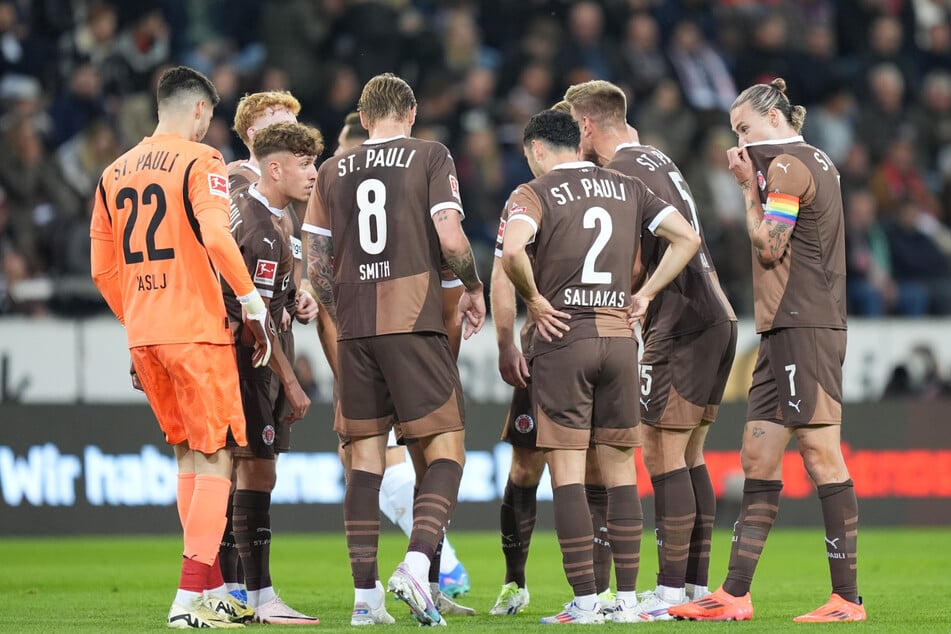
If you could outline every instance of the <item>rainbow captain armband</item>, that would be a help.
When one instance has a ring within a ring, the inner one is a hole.
[[[775,192],[768,194],[764,209],[764,220],[772,220],[786,224],[795,225],[798,219],[799,207],[799,198],[791,195]]]

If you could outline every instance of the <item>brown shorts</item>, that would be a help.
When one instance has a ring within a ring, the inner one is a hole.
[[[279,378],[269,367],[255,368],[251,362],[254,348],[238,344],[236,348],[243,411],[246,421],[246,432],[248,443],[246,447],[238,447],[229,433],[228,444],[232,449],[235,457],[274,459],[276,454],[288,451],[290,446],[291,426],[286,420],[291,411],[290,404],[286,397],[284,387]],[[294,341],[292,332],[283,332],[278,335],[285,356],[292,361],[294,357]]]
[[[464,401],[458,370],[445,335],[434,333],[407,333],[343,340],[338,343],[338,392],[341,415],[334,428],[338,433],[355,438],[387,434],[394,423],[400,423],[402,434],[406,439],[423,438],[440,433],[462,430],[464,426]]]
[[[517,447],[529,449],[536,449],[537,431],[531,399],[531,384],[525,388],[514,388],[512,397],[501,439]]]
[[[587,449],[592,442],[632,448],[640,444],[639,415],[636,392],[632,387],[636,384],[637,345],[634,339],[622,337],[581,339],[536,357],[532,361],[532,397],[537,427],[537,446],[541,448],[564,449]]]
[[[847,331],[822,328],[784,328],[763,333],[753,373],[749,396],[747,419],[770,421],[790,427],[817,425],[840,424],[842,408],[842,366],[845,356]]]
[[[677,337],[646,341],[640,364],[640,383],[639,396],[641,421],[653,427],[677,430],[690,430],[705,422],[714,422],[734,360],[737,336],[737,322],[723,322],[705,330]]]

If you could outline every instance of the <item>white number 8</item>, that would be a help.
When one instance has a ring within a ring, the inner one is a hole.
[[[386,201],[386,188],[384,183],[377,179],[368,179],[360,183],[356,192],[358,211],[358,229],[360,244],[363,250],[370,255],[378,255],[385,249],[387,238],[387,228],[385,207]],[[376,226],[371,228],[371,221]],[[369,200],[371,192],[373,200]]]

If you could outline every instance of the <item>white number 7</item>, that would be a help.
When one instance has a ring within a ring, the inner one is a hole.
[[[784,369],[789,373],[788,380],[789,380],[790,394],[791,398],[796,396],[796,389],[794,380],[796,373],[796,364],[789,364],[791,365],[786,365]]]

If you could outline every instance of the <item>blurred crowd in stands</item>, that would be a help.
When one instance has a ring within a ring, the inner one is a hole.
[[[501,205],[513,187],[532,178],[521,149],[521,131],[529,116],[559,100],[567,85],[597,77],[615,82],[629,93],[630,120],[643,140],[664,150],[687,174],[722,281],[739,314],[751,313],[750,255],[741,195],[727,166],[725,150],[737,141],[729,126],[728,108],[740,89],[782,75],[792,101],[807,106],[805,139],[826,151],[840,170],[847,226],[849,307],[851,315],[949,315],[951,308],[951,3],[947,0],[605,0],[601,1],[509,0],[0,0],[0,314],[89,314],[105,309],[88,280],[88,217],[99,173],[120,153],[151,133],[155,124],[153,85],[168,65],[187,64],[209,74],[222,97],[205,142],[218,148],[229,161],[247,154],[231,127],[236,102],[246,92],[288,88],[303,102],[302,120],[318,125],[327,139],[335,139],[365,80],[378,72],[395,71],[413,84],[420,105],[414,135],[444,142],[456,158],[469,233],[487,279]]]

